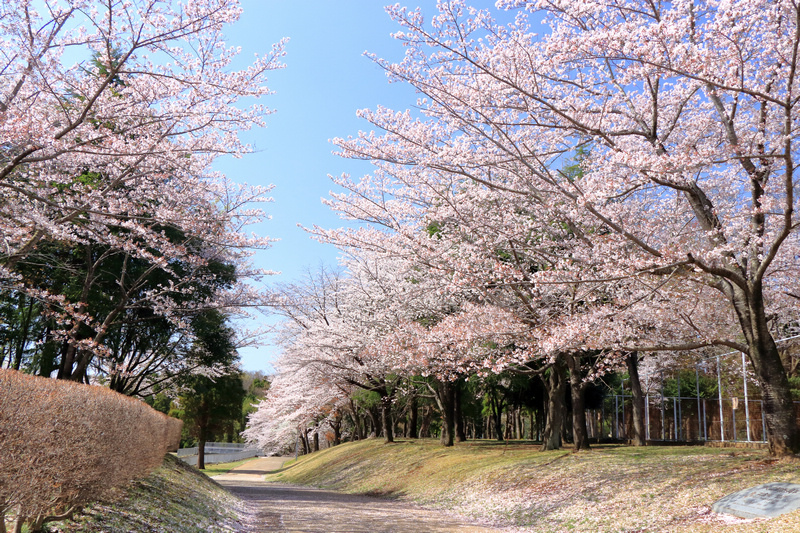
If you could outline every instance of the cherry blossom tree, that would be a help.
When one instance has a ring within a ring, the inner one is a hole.
[[[4,196],[0,208],[0,281],[7,290],[25,292],[60,309],[72,350],[97,351],[115,318],[133,304],[132,293],[137,293],[136,306],[144,305],[177,323],[181,321],[190,287],[214,286],[206,265],[214,262],[234,265],[239,280],[260,273],[247,266],[249,249],[268,246],[269,238],[245,236],[241,228],[263,217],[253,203],[267,200],[268,188],[237,185],[211,169],[212,162],[223,153],[238,156],[251,150],[239,138],[239,132],[262,124],[269,110],[259,104],[243,104],[243,100],[267,95],[266,73],[281,66],[282,42],[243,70],[231,68],[240,51],[225,44],[223,28],[237,19],[242,11],[235,0],[211,0],[183,3],[161,0],[137,0],[128,2],[12,0],[0,7],[0,186]],[[142,292],[142,283],[122,269],[115,311],[91,324],[95,338],[79,338],[72,333],[86,326],[88,292],[96,277],[91,270],[101,262],[90,260],[84,291],[70,298],[30,285],[19,268],[26,261],[37,262],[47,241],[64,247],[94,247],[97,255],[147,263],[150,270],[165,273],[160,284]],[[236,283],[227,290],[196,295],[196,307],[233,309],[251,295]],[[68,372],[82,380],[86,364],[79,372]]]
[[[440,1],[438,14],[427,25],[421,13],[396,6],[388,10],[403,28],[395,35],[407,49],[405,59],[396,65],[376,58],[393,80],[409,83],[420,92],[419,114],[382,109],[361,112],[383,135],[362,132],[357,139],[337,140],[344,156],[372,160],[378,167],[371,177],[355,184],[341,178],[350,193],[332,199],[336,208],[347,216],[389,228],[421,250],[452,250],[461,255],[458,276],[485,269],[490,256],[469,252],[480,247],[445,247],[440,236],[425,242],[420,237],[434,225],[448,222],[447,213],[480,212],[485,224],[467,226],[472,242],[492,248],[498,234],[506,244],[496,249],[492,272],[504,273],[503,283],[536,291],[534,310],[550,294],[580,294],[581,312],[546,317],[540,346],[546,352],[591,332],[602,332],[601,347],[631,351],[682,350],[721,346],[748,354],[763,392],[770,448],[775,455],[800,452],[800,439],[787,380],[773,336],[778,325],[796,322],[797,230],[794,167],[797,139],[797,82],[800,7],[791,2],[599,2],[508,1],[498,5],[519,11],[513,24],[498,25],[488,12],[468,8],[460,1]],[[373,229],[317,233],[344,244],[390,251]],[[519,243],[547,268],[513,272],[508,266]],[[530,16],[544,17],[548,33],[535,36],[528,25]],[[564,171],[566,160],[581,151],[580,176]]]

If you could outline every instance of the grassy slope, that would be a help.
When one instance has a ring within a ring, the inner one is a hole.
[[[799,463],[794,460],[771,461],[764,452],[696,447],[640,447],[604,446],[577,454],[566,451],[538,452],[534,446],[506,445],[490,442],[466,443],[446,450],[433,441],[406,441],[385,445],[380,440],[372,439],[331,448],[303,458],[268,479],[288,483],[307,484],[349,492],[404,498],[424,505],[449,509],[470,516],[483,517],[502,523],[530,527],[532,531],[670,531],[727,532],[760,531],[771,532],[800,531],[800,511],[767,521],[731,519],[710,512],[710,505],[727,494],[765,482],[780,481],[800,483]]]
[[[134,483],[129,487],[112,495],[104,502],[92,504],[73,520],[48,524],[52,531],[64,532],[153,533],[157,532],[182,533],[196,533],[237,531],[238,511],[241,507],[241,501],[194,468],[186,465],[168,454],[162,467],[145,479]]]
[[[204,475],[211,477],[227,473],[237,467],[258,459],[254,457],[238,461],[225,463],[206,464],[205,469],[201,471]]]

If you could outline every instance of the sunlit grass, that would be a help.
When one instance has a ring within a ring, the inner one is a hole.
[[[238,461],[225,463],[207,464],[205,465],[205,469],[199,471],[211,477],[227,473],[231,470],[256,459],[258,459],[255,457]]]
[[[371,439],[325,450],[299,459],[296,464],[268,477],[269,480],[312,485],[349,492],[408,499],[425,505],[449,509],[472,516],[513,523],[537,531],[694,531],[702,532],[800,531],[800,512],[767,521],[725,520],[709,511],[711,504],[727,494],[762,483],[777,481],[800,483],[799,463],[794,460],[772,460],[761,450],[726,449],[682,446],[637,448],[614,445],[595,446],[593,450],[576,454],[568,450],[541,452],[532,444],[499,444],[493,441],[468,442],[445,450],[432,440],[401,440],[393,444]]]

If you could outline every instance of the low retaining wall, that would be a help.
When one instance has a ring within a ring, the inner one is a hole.
[[[244,450],[244,451],[232,453],[206,453],[204,457],[205,464],[211,464],[232,462],[258,456],[260,452],[259,450]],[[180,460],[192,466],[197,466],[198,459],[198,455],[192,455],[188,456],[183,456],[179,457]]]
[[[261,450],[254,448],[245,448],[246,444],[207,442],[205,448],[204,463],[209,464],[224,463],[237,461],[257,456],[261,454]],[[196,447],[178,449],[177,456],[184,462],[193,466],[197,466],[198,458],[198,448]]]
[[[241,452],[245,450],[250,450],[253,448],[248,448],[244,443],[231,443],[207,442],[205,446],[205,453],[208,454],[220,454]],[[177,456],[180,457],[195,455],[198,453],[198,447],[194,447],[177,449]]]

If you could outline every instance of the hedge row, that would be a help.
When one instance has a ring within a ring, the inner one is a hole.
[[[46,515],[60,512],[98,498],[111,488],[125,485],[132,480],[145,476],[160,465],[166,452],[176,450],[179,444],[182,422],[158,412],[140,401],[114,392],[106,388],[26,375],[12,370],[0,369],[0,519],[10,508],[27,523],[35,527],[39,526]]]

